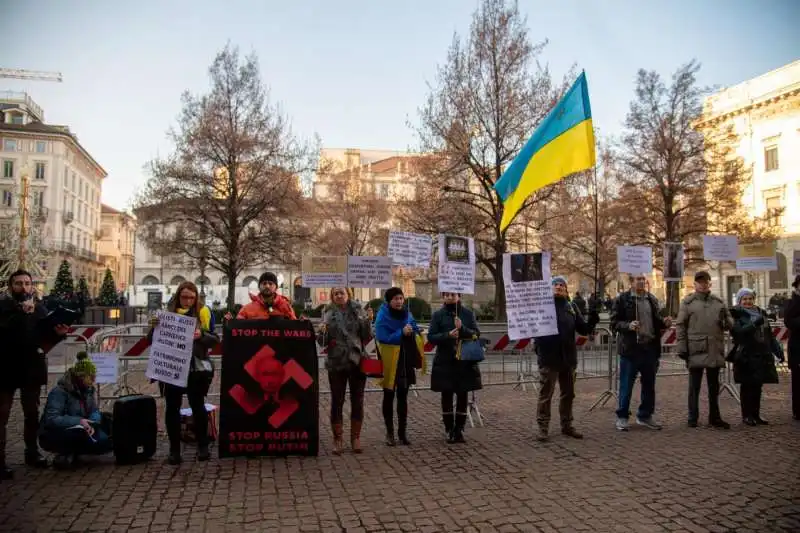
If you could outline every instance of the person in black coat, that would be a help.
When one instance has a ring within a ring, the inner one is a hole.
[[[13,473],[6,463],[6,444],[7,428],[15,392],[19,388],[24,418],[25,461],[30,467],[45,468],[49,465],[38,449],[39,411],[41,388],[47,384],[48,364],[43,346],[58,343],[68,332],[68,325],[54,324],[48,319],[48,311],[42,303],[35,300],[32,276],[27,271],[19,270],[11,274],[8,282],[9,293],[0,296],[0,364],[2,368],[0,375],[0,479],[12,479]]]
[[[788,345],[788,364],[791,374],[791,391],[792,411],[794,420],[800,421],[800,275],[797,275],[792,285],[793,289],[791,297],[785,305],[784,316],[784,324],[789,330],[790,335]]]
[[[460,304],[460,295],[456,293],[441,293],[445,305],[433,314],[428,333],[428,341],[437,347],[431,375],[431,390],[441,393],[442,415],[448,443],[465,443],[463,432],[467,418],[468,400],[468,393],[482,388],[481,377],[478,362],[464,361],[459,358],[459,346],[462,341],[477,340],[481,335],[473,312]],[[455,413],[453,409],[453,398],[454,394],[456,398]]]
[[[559,334],[535,338],[535,346],[540,376],[540,389],[537,414],[539,433],[537,439],[541,442],[548,440],[551,411],[551,401],[557,382],[560,390],[559,410],[562,434],[580,440],[584,436],[572,426],[573,419],[572,412],[577,363],[576,333],[582,335],[590,335],[599,321],[599,316],[596,309],[590,309],[588,322],[584,320],[580,312],[568,297],[566,279],[557,275],[552,281]]]
[[[766,425],[767,421],[761,418],[760,413],[762,390],[764,384],[778,384],[778,377],[774,359],[783,360],[783,350],[773,335],[766,311],[755,305],[755,292],[748,288],[741,288],[736,297],[738,305],[730,310],[734,323],[731,332],[734,345],[726,359],[734,364],[734,381],[740,384],[740,400],[743,423],[750,426]]]

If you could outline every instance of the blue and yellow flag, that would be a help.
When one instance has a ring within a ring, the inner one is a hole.
[[[547,116],[497,182],[494,187],[504,204],[504,209],[501,225],[501,231],[507,228],[526,200],[532,193],[571,174],[593,167],[596,160],[592,118],[585,72],[582,72],[574,84]]]

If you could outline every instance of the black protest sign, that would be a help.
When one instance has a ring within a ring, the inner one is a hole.
[[[319,407],[318,366],[314,332],[310,322],[275,318],[268,320],[234,320],[227,323],[223,343],[220,409],[219,457],[252,456],[318,455],[319,439],[318,411]]]

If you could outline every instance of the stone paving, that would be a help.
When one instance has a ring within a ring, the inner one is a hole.
[[[479,395],[487,427],[467,430],[467,445],[447,446],[440,432],[438,396],[427,391],[410,400],[412,447],[387,448],[382,442],[379,394],[368,394],[363,455],[331,456],[327,421],[321,421],[322,451],[319,458],[213,460],[207,464],[188,461],[178,468],[164,465],[164,442],[155,460],[140,466],[116,467],[111,458],[102,458],[73,472],[37,471],[19,467],[14,482],[0,482],[0,532],[101,531],[116,532],[223,531],[381,532],[388,531],[451,532],[736,532],[800,532],[800,423],[790,420],[787,382],[766,388],[763,411],[773,424],[755,429],[740,425],[737,404],[726,394],[722,401],[723,415],[734,425],[730,431],[685,427],[685,376],[659,378],[658,387],[659,416],[667,426],[661,433],[636,427],[624,435],[613,430],[613,406],[586,411],[604,389],[603,379],[581,380],[576,401],[576,425],[587,434],[583,442],[557,436],[544,445],[533,440],[534,389],[523,392],[508,386],[488,388]],[[16,405],[9,428],[11,465],[21,464],[21,412]],[[327,411],[327,396],[323,396],[322,413]]]

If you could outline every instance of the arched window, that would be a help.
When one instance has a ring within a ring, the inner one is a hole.
[[[198,287],[203,286],[208,286],[212,285],[210,279],[206,276],[200,276],[196,278],[195,283]]]
[[[228,277],[223,275],[220,279],[219,281],[219,285],[223,286],[227,286],[229,281]]]
[[[185,281],[187,280],[182,276],[178,275],[175,275],[170,281],[170,285],[179,285]]]
[[[160,283],[158,278],[149,274],[142,279],[141,284],[144,285],[159,285]]]
[[[248,288],[253,284],[257,285],[258,283],[258,278],[257,278],[253,276],[246,276],[242,282],[242,286]]]

